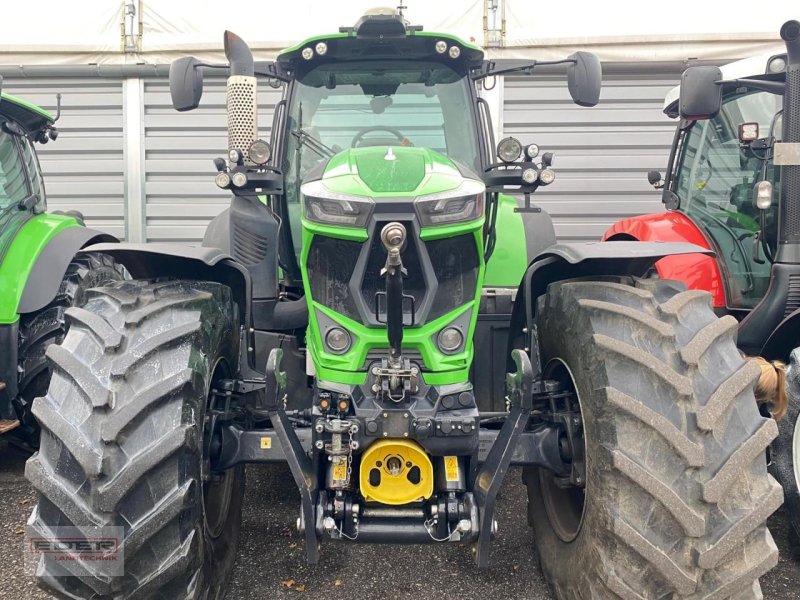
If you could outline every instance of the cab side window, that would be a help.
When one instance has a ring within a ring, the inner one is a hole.
[[[44,185],[38,158],[33,148],[33,144],[28,138],[20,138],[23,159],[30,179],[31,193],[38,198],[37,206],[44,208],[46,207],[46,198]]]
[[[0,209],[19,203],[29,196],[29,191],[17,141],[14,136],[0,129]]]

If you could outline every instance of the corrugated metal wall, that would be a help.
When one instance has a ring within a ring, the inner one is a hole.
[[[83,78],[48,78],[6,79],[3,84],[3,91],[22,97],[55,113],[56,93],[62,92],[62,116],[57,125],[59,136],[56,142],[36,146],[44,173],[49,210],[77,209],[84,213],[88,225],[99,228],[119,237],[125,237],[123,104],[121,79]]]
[[[208,222],[228,206],[230,194],[216,187],[214,183],[215,170],[212,159],[226,156],[225,80],[206,78],[201,106],[197,109],[186,113],[178,113],[172,108],[167,79],[148,79],[144,81],[144,121],[146,216],[145,229],[147,240],[162,242],[196,242],[201,240]],[[274,109],[281,96],[281,92],[261,83],[259,87],[259,130],[261,138],[269,140]]]
[[[127,173],[128,179],[141,177],[145,196],[138,207],[136,198],[125,198],[125,158],[131,166],[134,144],[130,143],[125,157],[123,105],[123,79],[65,78],[5,78],[4,89],[48,108],[55,108],[55,92],[63,92],[63,108],[58,142],[38,147],[45,176],[50,206],[53,210],[74,208],[83,211],[89,224],[123,238],[126,234],[125,216],[143,214],[143,241],[199,242],[208,222],[228,205],[228,194],[215,188],[212,158],[225,155],[224,79],[207,77],[201,108],[188,113],[177,113],[171,108],[167,78],[147,78],[141,84],[140,108],[145,117],[127,121],[139,124],[140,131],[127,132],[131,136],[143,134],[143,173]],[[674,124],[661,113],[662,99],[679,78],[679,70],[655,70],[644,63],[638,69],[606,67],[600,105],[586,110],[571,103],[563,75],[540,75],[534,78],[507,78],[503,85],[502,133],[540,144],[542,151],[555,151],[557,179],[553,185],[536,193],[534,200],[552,215],[560,241],[598,239],[608,225],[621,217],[661,210],[660,197],[645,180],[648,169],[664,169]],[[268,139],[275,103],[279,100],[279,91],[259,85],[260,135]],[[139,80],[128,79],[125,86],[140,86]],[[129,223],[130,232],[140,230]]]
[[[553,184],[536,192],[532,200],[552,215],[559,241],[598,240],[610,224],[623,217],[663,210],[659,195],[647,181],[647,170],[665,168],[676,123],[662,113],[664,95],[679,81],[681,71],[655,71],[644,63],[637,71],[619,73],[604,64],[604,79],[600,103],[594,108],[582,108],[572,104],[563,75],[519,78],[506,78],[503,93],[502,128],[504,135],[512,135],[524,142],[536,142],[542,151],[554,151],[557,177]]]

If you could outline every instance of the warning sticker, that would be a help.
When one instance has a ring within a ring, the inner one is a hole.
[[[260,438],[260,445],[261,449],[271,449],[272,443],[272,438],[270,437],[264,437]]]
[[[449,482],[458,482],[459,480],[458,458],[455,456],[445,456],[444,461],[446,481]]]
[[[333,480],[346,480],[347,476],[347,467],[346,462],[342,461],[334,464],[333,467]]]

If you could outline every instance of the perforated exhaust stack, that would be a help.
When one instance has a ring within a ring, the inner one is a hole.
[[[224,35],[224,50],[230,65],[230,75],[227,81],[226,107],[228,120],[228,150],[240,150],[244,155],[246,160],[250,163],[247,153],[252,142],[258,139],[257,106],[257,82],[254,72],[254,63],[252,54],[246,43],[239,36],[227,30]]]

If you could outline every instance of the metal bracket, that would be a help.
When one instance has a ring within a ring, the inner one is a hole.
[[[496,498],[510,463],[521,434],[528,422],[532,405],[533,372],[529,358],[523,350],[515,349],[512,353],[512,358],[516,366],[516,374],[507,374],[507,385],[511,402],[510,411],[485,461],[479,468],[475,476],[473,492],[479,511],[479,535],[475,545],[477,566],[481,568],[488,567],[489,552]]]
[[[287,462],[300,492],[302,518],[307,525],[304,532],[307,560],[309,564],[317,564],[319,556],[318,540],[315,528],[315,509],[319,492],[317,475],[312,461],[305,451],[284,410],[282,400],[286,382],[286,373],[279,371],[283,353],[281,349],[275,348],[270,353],[266,365],[265,386],[265,408],[285,454]]]
[[[380,367],[376,366],[372,368],[371,372],[375,379],[373,390],[379,397],[391,400],[396,403],[402,402],[408,395],[418,392],[419,369],[411,364],[407,358],[402,358],[402,368],[391,367],[387,359],[383,359]]]

